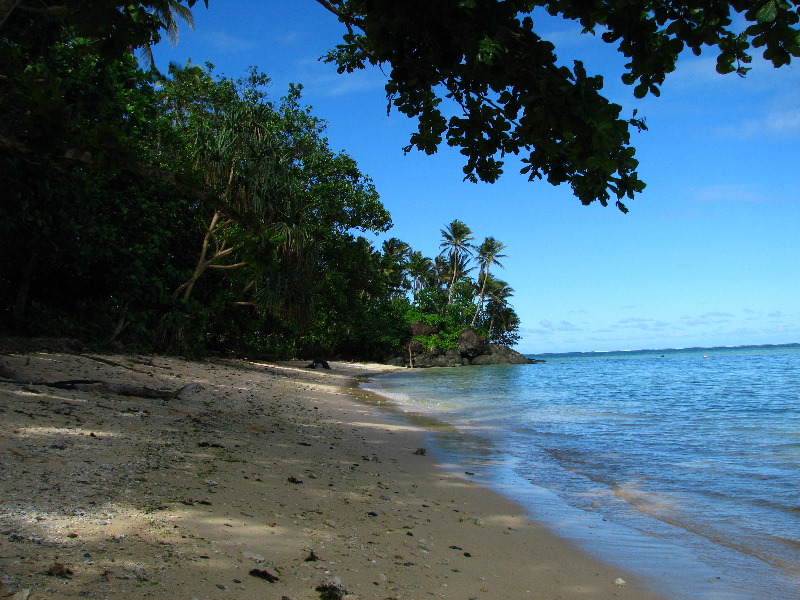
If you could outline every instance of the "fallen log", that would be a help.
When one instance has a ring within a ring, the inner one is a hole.
[[[134,385],[109,382],[102,380],[68,380],[51,382],[34,376],[21,369],[0,361],[0,377],[15,383],[52,387],[60,389],[73,389],[85,391],[96,391],[125,396],[161,399],[177,399],[182,392],[199,387],[194,383],[190,383],[176,390],[163,390]]]

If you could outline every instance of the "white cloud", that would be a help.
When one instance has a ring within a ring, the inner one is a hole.
[[[369,68],[351,73],[338,74],[335,65],[312,59],[305,59],[294,64],[293,74],[293,80],[302,81],[304,88],[310,92],[330,97],[337,97],[359,92],[380,90],[382,93],[386,83],[386,79],[379,69]]]
[[[745,203],[766,203],[771,200],[767,195],[758,190],[756,186],[752,184],[719,184],[715,185],[710,185],[692,190],[694,199],[699,202],[710,203],[719,202],[732,203],[730,202]]]
[[[253,50],[259,46],[255,41],[235,36],[223,31],[218,30],[209,32],[205,35],[211,46],[217,51],[225,53],[238,53]]]
[[[546,319],[543,319],[538,322],[541,328],[549,333],[557,331],[560,332],[570,332],[581,331],[581,329],[568,321],[562,320],[556,323]]]
[[[336,74],[335,84],[327,86],[327,94],[331,96],[340,96],[362,91],[367,90],[385,89],[386,79],[380,75],[375,74],[380,72],[376,69],[369,69],[350,73]]]
[[[701,327],[726,323],[729,323],[735,316],[726,312],[709,312],[701,315],[693,316],[686,315],[681,318],[681,322],[685,325],[691,327]]]
[[[789,108],[783,109],[775,108],[757,118],[749,119],[738,123],[733,126],[728,126],[723,129],[723,133],[739,138],[749,138],[766,135],[773,137],[786,138],[800,137],[800,108]]]

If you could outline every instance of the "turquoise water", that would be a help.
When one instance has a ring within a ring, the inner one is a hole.
[[[535,517],[592,553],[634,571],[675,598],[788,600],[800,598],[800,346],[780,346],[547,355],[545,364],[413,370],[377,378],[366,387],[388,397],[404,411],[435,417],[455,428],[431,433],[431,443],[441,462],[521,502]]]

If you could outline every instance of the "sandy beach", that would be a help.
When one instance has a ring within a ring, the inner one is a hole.
[[[441,470],[425,447],[424,431],[390,419],[365,401],[369,393],[357,388],[358,381],[393,369],[382,365],[331,362],[331,369],[308,370],[302,362],[261,363],[232,360],[189,361],[168,357],[50,353],[0,355],[0,361],[45,382],[86,379],[167,391],[183,390],[177,397],[159,398],[119,395],[108,386],[92,384],[71,389],[0,380],[0,596],[16,599],[118,598],[328,600],[339,598],[385,600],[439,598],[458,600],[630,599],[654,600],[660,596],[643,588],[632,576],[587,556],[526,518],[522,508],[461,476]]]

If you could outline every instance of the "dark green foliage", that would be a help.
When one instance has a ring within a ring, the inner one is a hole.
[[[439,347],[454,347],[459,331],[473,319],[478,330],[513,336],[513,310],[481,280],[498,309],[490,312],[470,277],[471,231],[457,220],[449,225],[443,256],[434,263],[395,238],[385,242],[381,253],[358,232],[387,232],[392,222],[372,184],[348,155],[331,151],[324,136],[325,124],[300,105],[301,87],[294,87],[277,103],[264,92],[269,79],[255,70],[239,81],[213,76],[212,66],[172,65],[167,77],[141,71],[129,50],[155,41],[174,23],[168,11],[182,5],[169,0],[117,9],[101,2],[92,17],[82,4],[66,1],[61,12],[38,12],[25,0],[5,14],[0,52],[6,75],[0,79],[0,184],[5,195],[0,207],[0,333],[78,337],[99,347],[118,342],[127,347],[192,355],[206,352],[385,359],[403,347],[411,320],[426,320],[440,328]],[[97,28],[91,36],[86,28],[94,18]]]
[[[667,74],[674,71],[679,54],[686,48],[699,55],[704,48],[717,53],[717,71],[746,73],[751,48],[762,49],[763,57],[779,68],[800,55],[797,0],[660,1],[614,0],[599,3],[574,0],[403,0],[346,0],[331,2],[319,0],[348,27],[343,42],[327,56],[343,72],[380,64],[388,76],[386,91],[391,106],[419,122],[407,149],[416,148],[431,155],[443,143],[459,148],[465,157],[465,179],[493,182],[502,174],[506,155],[520,155],[523,175],[555,184],[568,183],[582,203],[614,201],[625,212],[624,200],[643,190],[631,141],[631,130],[645,128],[642,119],[621,116],[621,106],[608,101],[602,94],[603,78],[588,74],[580,60],[569,67],[558,65],[555,46],[537,33],[534,19],[541,10],[581,23],[585,33],[595,33],[629,59],[622,80],[633,87],[634,96],[658,95]]]
[[[261,353],[288,356],[322,345],[334,353],[363,351],[376,356],[397,343],[387,320],[392,313],[378,254],[372,272],[362,258],[375,252],[350,231],[385,231],[392,223],[373,186],[347,154],[331,152],[323,135],[325,124],[300,106],[300,88],[292,88],[280,103],[271,102],[263,91],[268,79],[255,71],[239,82],[211,76],[210,68],[172,66],[169,78],[158,79],[139,70],[128,53],[114,60],[98,55],[91,41],[75,38],[64,29],[50,45],[38,48],[39,69],[68,101],[55,98],[51,104],[26,96],[34,87],[24,85],[27,73],[16,73],[19,89],[5,79],[0,84],[4,97],[0,176],[5,195],[0,211],[0,332],[30,335],[71,335],[102,346],[114,341],[133,347],[191,354],[206,352]],[[52,109],[61,128],[49,139],[52,120],[41,116]],[[356,293],[339,290],[343,281]],[[111,151],[120,144],[126,152]]]
[[[486,238],[478,247],[472,244],[472,231],[465,223],[455,220],[442,230],[442,254],[433,261],[412,250],[408,245],[394,238],[384,243],[384,259],[392,268],[386,271],[394,295],[397,289],[406,291],[403,321],[406,326],[414,322],[421,322],[435,327],[437,331],[431,335],[414,337],[428,350],[435,348],[446,350],[458,348],[458,336],[468,327],[488,337],[491,342],[512,346],[519,340],[519,319],[508,301],[514,292],[507,284],[493,277],[490,272],[492,265],[501,266],[497,259],[506,257],[501,252],[506,247],[493,237]],[[477,250],[478,277],[474,279],[468,275],[476,269],[471,266],[470,254]]]

